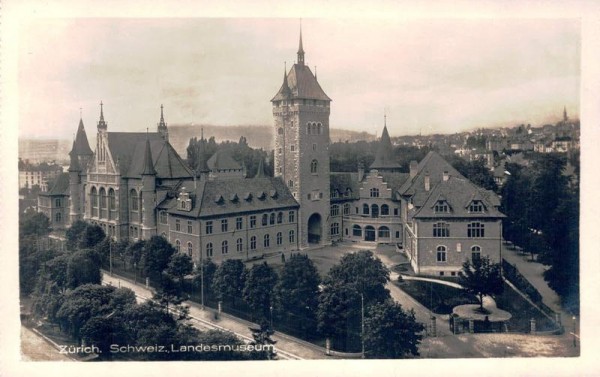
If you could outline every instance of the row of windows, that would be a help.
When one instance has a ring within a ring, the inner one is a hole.
[[[273,213],[269,214],[263,214],[261,222],[262,226],[274,225],[275,223],[279,224],[283,223],[284,216],[283,212],[278,212],[277,214]],[[229,219],[222,219],[220,222],[220,226],[221,232],[229,232]],[[214,221],[207,221],[205,224],[205,234],[212,234],[214,229]],[[168,216],[165,210],[159,213],[159,222],[162,224],[168,224]],[[235,230],[243,230],[243,217],[237,217],[235,220]],[[256,228],[257,216],[253,215],[249,217],[249,228]],[[181,219],[175,219],[175,231],[181,232],[182,228]],[[295,222],[295,211],[288,211],[288,222],[291,223]],[[189,220],[187,222],[187,234],[193,234],[193,221]]]
[[[478,222],[468,223],[467,230],[467,237],[472,238],[481,238],[485,237],[485,224]],[[434,224],[433,225],[433,237],[440,238],[450,237],[449,223],[439,222]]]
[[[362,213],[364,215],[371,215],[371,217],[376,218],[380,216],[389,216],[390,214],[389,206],[387,204],[383,204],[380,206],[376,205],[378,204],[372,204],[370,207],[367,203],[363,204]],[[394,208],[394,215],[398,216],[398,213],[397,208]],[[358,207],[356,207],[356,210],[358,214]]]
[[[469,204],[468,211],[471,213],[483,213],[485,208],[482,201],[478,200],[474,200]],[[434,209],[434,213],[446,213],[450,212],[450,207],[445,200],[440,200],[435,203]]]
[[[254,252],[257,248],[257,236],[251,236],[249,243],[249,250]],[[212,242],[207,243],[205,248],[207,257],[212,257],[214,252],[214,246]],[[221,254],[225,255],[229,253],[229,242],[226,240],[221,242]],[[244,248],[243,238],[237,238],[235,246],[237,252],[242,252]],[[263,236],[263,247],[268,249],[271,245],[271,238],[269,234]],[[283,232],[277,232],[275,239],[276,245],[279,246],[283,244]],[[288,242],[291,244],[295,243],[295,231],[291,229],[288,233]],[[188,252],[191,256],[193,249],[191,242],[188,242]],[[176,240],[176,247],[177,251],[180,251],[180,244],[179,240]]]
[[[330,211],[330,215],[333,216],[339,216],[340,212],[340,205],[336,204],[335,204],[331,206]],[[351,204],[347,203],[343,205],[343,215],[349,215],[350,213],[350,205]]]
[[[323,127],[321,123],[319,121],[318,123],[312,122],[308,122],[306,128],[307,126],[307,134],[312,135],[312,134],[316,135],[318,134],[319,135],[323,133]]]
[[[446,262],[447,260],[447,247],[442,245],[437,247],[436,252],[436,261],[439,262]],[[473,261],[479,260],[481,257],[481,247],[479,246],[473,246],[471,249],[471,257]]]
[[[100,207],[102,209],[106,209],[108,204],[108,208],[111,210],[115,210],[116,207],[115,202],[115,192],[111,187],[108,191],[108,196],[105,189],[101,188],[98,193],[96,187],[92,187],[91,191],[91,195],[92,207],[96,208]],[[134,190],[131,191],[135,192]],[[137,199],[137,192],[136,197]]]
[[[382,226],[377,229],[378,237],[381,238],[389,238],[390,236],[390,231],[388,227],[386,226]],[[352,229],[352,235],[356,237],[362,237],[363,230],[362,229],[359,225],[354,225]],[[369,225],[365,227],[365,232],[372,232],[376,231],[374,227]]]

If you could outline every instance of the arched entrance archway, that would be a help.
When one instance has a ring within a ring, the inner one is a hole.
[[[365,227],[364,230],[365,241],[375,241],[376,237],[375,227],[369,225]]]
[[[308,222],[308,243],[320,243],[322,238],[322,223],[320,214],[314,213],[309,217]]]

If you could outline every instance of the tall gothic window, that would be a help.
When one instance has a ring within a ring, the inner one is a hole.
[[[311,161],[311,165],[310,167],[312,175],[317,173],[318,165],[318,161],[315,159]]]
[[[139,208],[138,204],[138,195],[136,191],[137,190],[132,189],[130,192],[130,200],[131,210],[134,211],[138,211]]]

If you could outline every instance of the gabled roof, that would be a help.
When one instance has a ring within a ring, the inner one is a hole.
[[[338,190],[340,197],[336,199],[359,199],[359,188],[358,175],[357,173],[343,172],[331,172],[330,175],[330,191]],[[350,196],[344,198],[344,196],[349,188],[351,191]],[[334,200],[337,198],[331,198]]]
[[[177,208],[177,198],[167,198],[157,208],[167,210],[168,213],[190,217],[205,217],[218,216],[235,213],[271,210],[283,208],[294,208],[299,206],[287,187],[280,178],[237,178],[224,181],[218,180],[211,181],[205,180],[196,183],[195,190],[192,182],[186,182],[182,185],[191,188],[192,211],[184,211]]]
[[[276,101],[290,98],[295,99],[310,99],[328,101],[332,101],[325,93],[308,66],[303,64],[294,64],[277,94],[274,97],[271,101]]]
[[[62,173],[56,177],[56,178],[47,192],[41,192],[40,195],[43,196],[69,196],[69,173]]]
[[[153,167],[156,172],[157,178],[165,179],[166,178],[174,179],[191,178],[193,174],[168,141],[164,140],[160,133],[141,133],[119,132],[108,132],[108,144],[113,160],[118,164],[121,174],[126,177],[140,177],[144,169],[146,142],[146,138],[150,146],[151,154],[153,161]]]
[[[456,177],[450,175],[447,181],[440,181],[427,192],[427,197],[421,206],[417,207],[410,211],[409,216],[413,218],[498,218],[505,217],[496,207],[500,203],[492,201],[489,195],[484,194],[485,190],[478,187],[462,176]],[[480,200],[483,204],[485,208],[484,213],[472,213],[468,211],[469,204],[474,200]],[[434,206],[441,199],[450,205],[451,211],[447,213],[436,213]]]
[[[379,143],[374,162],[370,165],[370,169],[374,169],[383,170],[387,169],[394,170],[400,169],[401,166],[395,161],[393,154],[393,148],[389,134],[386,125],[384,127],[381,138]]]
[[[78,128],[71,152],[78,156],[89,156],[93,155],[93,152],[89,145],[88,139],[85,130],[82,119],[80,119]]]
[[[231,156],[228,150],[218,150],[207,162],[208,167],[211,171],[222,170],[241,170],[242,168],[239,163],[234,160]]]

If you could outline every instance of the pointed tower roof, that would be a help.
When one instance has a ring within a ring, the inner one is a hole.
[[[297,51],[298,63],[300,65],[304,65],[304,55],[305,53],[303,49],[302,32],[302,28],[300,23],[299,47],[298,52]]]
[[[393,148],[389,134],[387,128],[386,122],[386,118],[384,115],[384,126],[381,138],[379,144],[374,162],[371,164],[370,169],[385,170],[395,170],[400,169],[400,165],[396,162],[393,156]]]
[[[79,123],[78,128],[71,152],[77,156],[90,156],[94,154],[90,147],[88,141],[83,122],[81,118]]]
[[[101,100],[100,104],[101,110],[100,114],[100,118],[97,126],[99,130],[106,130],[107,128],[107,124],[104,119],[103,110],[103,103]]]
[[[268,177],[264,170],[264,163],[262,157],[259,161],[259,163],[256,174],[254,177],[255,178],[264,178]]]
[[[79,172],[82,170],[79,161],[77,154],[75,151],[76,147],[76,140],[74,140],[72,149],[70,153],[69,152],[70,160],[70,164],[68,170],[70,172]]]
[[[144,160],[144,167],[142,172],[141,175],[156,175],[157,173],[154,167],[154,165],[152,157],[151,148],[149,139],[147,137],[146,142]]]
[[[167,125],[165,122],[164,117],[163,106],[161,103],[160,109],[161,107],[161,111],[160,120],[158,124],[158,131],[165,130],[167,129]]]

